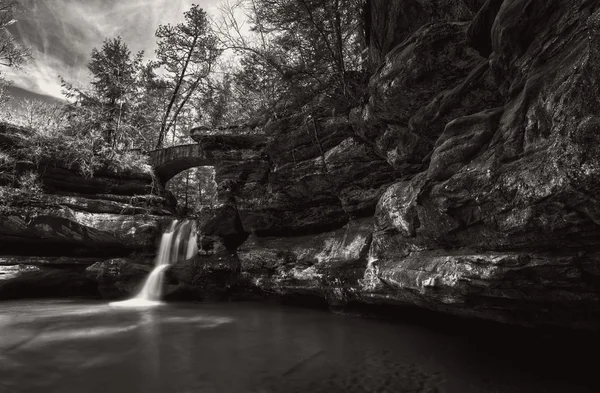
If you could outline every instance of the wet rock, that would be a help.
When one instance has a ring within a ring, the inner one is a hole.
[[[565,326],[590,329],[597,329],[597,319],[600,314],[597,280],[583,277],[590,273],[581,269],[581,255],[565,253],[489,252],[478,253],[467,250],[443,251],[423,251],[412,251],[408,256],[375,260],[371,265],[371,273],[363,282],[363,289],[359,291],[362,302],[374,304],[416,305],[433,310],[465,316],[489,319],[501,322],[533,326]],[[596,254],[588,256],[597,264]]]
[[[360,219],[349,223],[341,229],[316,235],[288,238],[265,238],[253,236],[238,249],[238,256],[241,263],[242,278],[252,287],[256,287],[264,292],[289,297],[313,296],[328,299],[331,305],[343,304],[353,297],[358,281],[362,276],[367,264],[367,256],[371,242],[372,226],[372,219]]]
[[[88,267],[85,271],[85,275],[96,282],[98,290],[104,299],[120,299],[132,297],[140,290],[141,286],[152,269],[152,259],[146,261],[117,258],[96,263]]]
[[[11,255],[7,256],[0,256],[0,266],[9,266],[22,265],[44,267],[42,266],[55,267],[80,266],[89,266],[99,261],[98,258],[85,258],[79,257],[75,258],[63,257],[48,257],[30,256]]]

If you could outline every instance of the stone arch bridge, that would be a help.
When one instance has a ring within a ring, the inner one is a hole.
[[[199,166],[216,166],[221,164],[236,165],[249,161],[264,161],[265,157],[261,153],[266,144],[267,138],[263,135],[251,135],[240,133],[227,133],[207,135],[202,133],[205,129],[192,129],[190,135],[197,143],[169,147],[148,152],[150,163],[158,179],[164,184],[182,171]]]
[[[215,166],[215,160],[208,157],[201,145],[197,143],[181,145],[160,149],[149,152],[150,163],[153,168],[156,175],[163,185],[182,171],[195,167],[202,166]]]

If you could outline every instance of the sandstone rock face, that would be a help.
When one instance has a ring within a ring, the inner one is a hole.
[[[46,195],[34,204],[24,207],[16,207],[0,220],[0,253],[6,255],[15,254],[36,255],[40,256],[49,255],[68,255],[95,256],[125,255],[132,252],[152,252],[155,248],[155,240],[168,217],[155,215],[143,214],[130,204],[90,199],[72,196],[58,196]]]
[[[366,19],[365,25],[370,52],[371,62],[376,65],[380,64],[388,53],[423,25],[433,22],[446,21],[469,21],[483,4],[485,0],[430,0],[426,1],[412,0],[395,1],[383,0],[367,0],[365,9]]]
[[[93,176],[85,177],[63,163],[46,161],[35,164],[25,161],[10,162],[10,169],[5,164],[0,170],[0,277],[2,287],[0,298],[25,297],[99,295],[98,284],[106,297],[119,297],[131,290],[131,285],[121,285],[120,281],[134,281],[126,271],[118,283],[108,283],[103,276],[91,278],[84,275],[85,267],[111,257],[124,256],[134,253],[153,253],[156,248],[156,239],[170,219],[169,204],[148,168],[136,168],[116,175],[106,168],[96,170]],[[26,146],[33,131],[0,123],[0,154],[10,157],[12,149]],[[29,172],[37,174],[43,193],[25,189],[17,190],[11,187],[20,175]],[[68,261],[58,257],[71,257],[76,258]],[[90,284],[93,290],[88,292]]]
[[[241,265],[242,277],[252,285],[260,288],[263,292],[296,297],[308,296],[325,298],[332,305],[344,304],[357,295],[358,283],[364,273],[368,263],[368,254],[372,239],[372,219],[366,218],[352,221],[338,230],[318,234],[291,238],[261,237],[253,236],[237,250]]]
[[[0,300],[31,298],[69,298],[76,297],[114,299],[120,299],[127,298],[135,294],[152,268],[152,257],[144,258],[139,256],[135,259],[126,259],[120,258],[103,261],[99,258],[65,257],[0,256]]]
[[[600,188],[600,85],[600,0],[367,0],[365,16],[373,70],[363,106],[306,107],[294,115],[273,119],[261,127],[215,136],[199,130],[192,135],[215,168],[221,207],[216,217],[204,225],[201,248],[213,254],[179,262],[165,273],[168,299],[224,298],[239,290],[306,298],[317,298],[332,306],[373,305],[410,305],[458,315],[531,326],[600,328],[600,206],[595,195]],[[33,207],[52,211],[45,217],[41,210],[32,220],[10,217],[0,222],[0,240],[23,241],[45,235],[69,248],[90,249],[95,244],[132,249],[148,244],[163,212],[155,209],[147,221],[141,220],[135,205],[121,198],[143,192],[149,185],[143,175],[124,182],[103,179],[96,182],[61,181],[61,171],[48,170],[46,185],[58,195],[61,188],[81,194]],[[129,293],[145,268],[114,260],[90,268],[87,274],[106,283],[106,290]],[[0,128],[0,147],[20,143]],[[95,192],[111,197],[92,198]],[[111,274],[113,264],[122,270]]]
[[[216,166],[221,201],[238,213],[237,230],[250,236],[237,249],[243,279],[266,292],[321,297],[332,305],[361,304],[415,305],[449,313],[518,324],[599,328],[600,297],[600,212],[596,192],[600,187],[600,112],[598,70],[600,58],[600,0],[572,0],[436,1],[372,0],[366,4],[373,70],[365,105],[343,112],[307,112],[268,122],[249,150],[252,158],[238,166],[223,161]],[[214,225],[204,232],[219,237]]]
[[[156,235],[161,229],[163,217],[170,215],[167,199],[159,195],[161,190],[154,181],[152,174],[143,168],[136,171],[118,174],[111,173],[107,170],[97,170],[91,178],[83,176],[73,169],[61,167],[61,163],[42,162],[35,165],[30,162],[17,162],[9,169],[0,170],[0,184],[2,195],[10,194],[12,182],[6,176],[18,177],[21,173],[32,172],[38,175],[43,194],[36,193],[28,194],[26,190],[20,190],[20,194],[12,199],[0,201],[0,255],[14,254],[44,256],[87,255],[117,256],[136,251],[153,251]],[[32,131],[0,123],[0,153],[25,144]]]

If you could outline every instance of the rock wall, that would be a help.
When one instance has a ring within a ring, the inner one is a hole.
[[[14,297],[82,295],[99,293],[94,281],[84,276],[84,271],[87,266],[111,257],[121,257],[136,253],[143,263],[151,263],[156,247],[156,240],[171,213],[167,208],[169,204],[154,181],[150,168],[140,168],[134,172],[114,174],[107,170],[99,170],[87,177],[59,162],[41,162],[36,164],[12,159],[0,166],[0,248],[0,299]],[[13,148],[26,144],[31,131],[6,124],[0,124],[0,154],[10,157]],[[27,171],[38,174],[43,193],[36,193],[32,190],[11,188],[15,179]],[[149,259],[138,255],[150,254]],[[144,277],[140,273],[138,281]]]
[[[519,324],[600,328],[600,207],[595,192],[600,189],[600,132],[598,82],[600,58],[600,1],[594,0],[463,0],[372,0],[367,3],[367,27],[374,70],[364,106],[324,114],[302,113],[269,122],[261,132],[267,143],[253,145],[253,159],[234,165],[225,159],[217,164],[217,180],[230,226],[217,218],[205,228],[206,235],[223,241],[234,232],[239,240],[225,247],[241,261],[241,275],[252,287],[284,295],[312,294],[338,306],[361,304],[412,305],[450,313]]]
[[[45,256],[61,256],[78,255],[82,256],[121,255],[133,252],[152,251],[162,218],[170,214],[168,201],[161,196],[159,187],[154,181],[150,168],[142,168],[130,173],[112,173],[107,170],[98,170],[91,176],[86,177],[58,162],[43,162],[35,164],[24,161],[18,161],[0,169],[0,186],[4,186],[0,223],[0,255],[15,254]],[[9,153],[25,139],[30,131],[5,124],[0,124],[0,150]],[[4,195],[10,193],[12,184],[9,180],[30,171],[38,175],[42,193],[38,194],[21,188],[13,199]]]

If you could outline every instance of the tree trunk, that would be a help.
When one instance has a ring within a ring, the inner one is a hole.
[[[186,173],[186,182],[185,199],[185,206],[186,212],[188,209],[188,201],[189,183],[189,175],[190,177],[189,170]]]
[[[168,121],[169,115],[174,105],[185,77],[192,56],[195,49],[198,38],[198,35],[195,35],[192,44],[188,53],[183,67],[180,75],[178,79],[166,110],[161,122],[161,127],[159,132],[157,144],[156,149],[162,148],[165,136],[168,131]]]

